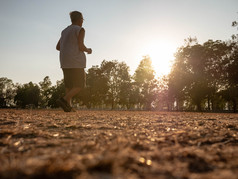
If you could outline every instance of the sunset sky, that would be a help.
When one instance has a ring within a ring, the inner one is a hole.
[[[44,76],[49,76],[53,83],[57,80],[61,80],[63,77],[59,62],[59,53],[55,48],[56,44],[60,37],[61,31],[70,24],[69,12],[75,10],[82,12],[85,20],[83,25],[86,30],[85,45],[93,49],[93,54],[87,56],[87,69],[92,67],[92,65],[99,65],[104,60],[113,60],[124,61],[130,68],[132,74],[133,74],[143,56],[150,55],[154,69],[158,75],[165,74],[169,72],[170,61],[173,60],[173,54],[179,46],[183,45],[185,39],[189,37],[196,37],[201,44],[209,39],[218,40],[227,40],[231,38],[231,35],[237,33],[237,29],[231,26],[232,21],[238,20],[238,0],[83,0],[49,0],[51,1],[44,0],[40,1],[32,0],[0,0],[0,77],[6,77],[13,80],[14,83],[27,83],[31,81],[37,83],[43,80]]]

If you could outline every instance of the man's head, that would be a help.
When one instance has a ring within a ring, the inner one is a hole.
[[[76,24],[82,26],[83,20],[84,20],[83,17],[82,13],[77,11],[72,11],[71,13],[70,11],[70,16],[72,24]]]

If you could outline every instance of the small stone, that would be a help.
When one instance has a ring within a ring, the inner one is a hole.
[[[145,163],[145,158],[141,157],[139,159],[140,164],[141,163]]]
[[[146,164],[150,166],[152,163],[152,161],[150,160],[148,160],[147,159]]]
[[[52,135],[55,137],[58,137],[60,135],[57,133]]]

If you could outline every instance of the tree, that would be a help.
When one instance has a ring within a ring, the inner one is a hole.
[[[39,102],[40,98],[40,89],[38,85],[31,82],[28,83],[23,85],[19,85],[17,86],[16,95],[14,99],[18,107],[26,108],[28,104],[29,105],[35,105],[33,106],[38,107]]]
[[[116,102],[117,104],[117,98],[118,86],[118,82],[116,74],[117,74],[116,67],[118,63],[116,60],[112,61],[109,61],[103,60],[102,64],[101,62],[101,67],[100,67],[104,76],[107,80],[108,91],[107,91],[105,103],[111,105],[111,109],[114,109],[115,105]]]
[[[131,106],[130,101],[130,96],[132,91],[131,90],[132,85],[131,84],[131,77],[129,73],[129,66],[125,65],[127,64],[123,62],[119,62],[117,66],[117,74],[116,74],[118,85],[118,92],[117,96],[118,100],[118,104],[122,106],[124,108],[126,107],[128,110]]]
[[[186,64],[187,62],[187,66],[186,71],[187,69],[186,75],[187,75],[191,76],[186,78],[190,80],[188,80],[186,85],[186,89],[196,107],[198,111],[201,111],[201,104],[203,97],[204,99],[206,95],[207,79],[205,73],[205,63],[206,59],[204,54],[204,50],[203,46],[199,44],[196,44],[192,46],[188,46],[183,49],[182,56],[185,61]]]
[[[57,103],[56,104],[57,99],[58,99],[63,96],[65,95],[65,91],[64,80],[58,80],[56,83],[56,85],[51,87],[49,90],[51,93],[48,103],[48,106],[52,108],[56,108],[59,107]]]
[[[108,89],[106,98],[105,103],[111,105],[111,109],[114,109],[116,105],[120,104],[125,105],[129,102],[128,99],[122,99],[124,98],[128,98],[128,96],[126,96],[123,90],[125,89],[125,88],[130,82],[129,67],[123,62],[119,62],[115,60],[111,61],[105,61],[105,60],[101,63],[101,67],[102,73],[107,80],[107,83]]]
[[[102,106],[104,104],[106,97],[107,92],[108,90],[107,79],[103,74],[101,68],[100,68],[97,66],[93,66],[92,68],[88,69],[88,72],[86,77],[87,81],[86,79],[87,84],[85,89],[78,95],[78,99],[83,101],[83,104],[87,106],[87,108],[96,107]]]
[[[143,108],[143,109],[150,110],[152,107],[152,103],[155,99],[156,95],[156,92],[157,82],[154,77],[154,71],[152,67],[151,60],[149,56],[144,56],[136,70],[134,75],[133,77],[135,82],[136,88],[137,86],[138,98],[139,106]]]
[[[3,77],[1,78],[0,79],[0,108],[10,107],[14,106],[14,98],[16,94],[16,91],[15,86],[12,81],[13,80],[11,80],[7,78]]]
[[[52,90],[51,85],[52,84],[50,80],[49,76],[47,76],[39,83],[40,89],[40,106],[43,107],[47,107],[50,99],[52,95],[52,91],[50,90]]]
[[[190,110],[194,104],[198,112],[206,108],[211,109],[210,104],[212,104],[212,108],[214,111],[222,100],[218,100],[218,91],[221,90],[224,84],[222,84],[224,73],[224,58],[229,51],[229,47],[225,42],[209,40],[203,44],[198,44],[196,40],[195,43],[191,41],[184,46],[181,47],[176,54],[175,62],[172,69],[171,73],[169,76],[169,89],[170,95],[174,96],[176,100],[177,106],[179,102],[183,104],[186,103],[190,105]],[[205,104],[205,99],[208,101]]]
[[[226,65],[225,66],[226,70],[224,70],[226,73],[225,78],[227,83],[226,88],[223,92],[224,97],[230,102],[232,103],[233,112],[236,112],[237,110],[238,96],[238,34],[234,34],[233,33],[231,43],[230,41],[231,50],[230,52],[225,60]],[[233,27],[237,27],[238,26],[238,22],[237,21],[233,21],[232,24]]]
[[[176,106],[176,110],[183,110],[183,104],[186,99],[186,98],[188,91],[188,87],[187,87],[191,80],[191,70],[188,69],[190,68],[188,65],[187,58],[184,57],[184,46],[180,47],[175,55],[175,61],[172,67],[171,72],[168,77],[168,95],[171,100],[171,103],[176,105],[171,108],[175,108]],[[190,43],[186,45],[188,46],[191,46],[191,40]]]
[[[220,103],[223,103],[223,99],[219,100],[220,99],[220,95],[219,91],[221,91],[225,86],[224,77],[226,76],[225,71],[225,66],[226,66],[225,62],[225,58],[229,53],[231,49],[229,45],[225,42],[218,40],[215,41],[209,40],[203,44],[205,51],[206,62],[205,71],[206,77],[208,82],[206,91],[207,93],[207,98],[208,110],[212,109],[213,110],[219,110]],[[210,108],[210,104],[211,102],[211,106]]]
[[[233,112],[235,112],[237,111],[238,93],[238,42],[236,41],[234,41],[230,43],[231,49],[230,53],[227,55],[224,61],[224,65],[225,67],[223,73],[225,83],[225,87],[222,92],[223,97],[227,100],[227,101],[232,103]]]

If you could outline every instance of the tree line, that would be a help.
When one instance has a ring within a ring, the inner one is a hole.
[[[86,80],[87,84],[85,89],[83,89],[74,99],[75,106],[86,106],[87,108],[116,109],[152,109],[152,103],[156,96],[156,86],[157,82],[155,79],[154,71],[152,67],[150,58],[146,55],[141,61],[133,76],[130,75],[129,70],[129,66],[127,66],[125,62],[119,62],[116,60],[109,61],[103,60],[100,66],[94,66],[87,70]],[[50,78],[47,76],[38,84],[30,82],[25,84],[14,84],[12,80],[5,77],[0,78],[0,108],[12,107],[25,108],[29,107],[46,108],[57,108],[56,100],[64,95],[64,80],[56,81],[56,85],[52,85]]]
[[[227,41],[215,40],[217,41],[209,40],[200,45],[195,38],[188,38],[183,46],[177,49],[173,66],[169,75],[159,78],[155,78],[155,72],[152,66],[150,56],[144,56],[133,75],[130,75],[129,68],[125,62],[120,62],[116,60],[109,61],[103,60],[100,66],[94,66],[88,69],[86,78],[87,82],[86,88],[80,92],[78,96],[74,98],[74,104],[78,107],[84,107],[90,109],[114,109],[157,110],[180,111],[231,111],[236,112],[238,99],[238,43],[237,38]],[[52,85],[50,78],[47,76],[38,84],[30,82],[25,84],[14,84],[11,79],[4,77],[0,79],[0,108],[10,107],[25,108],[31,107],[40,108],[57,108],[56,100],[60,97],[64,95],[64,84],[63,80],[57,81],[56,85]]]

